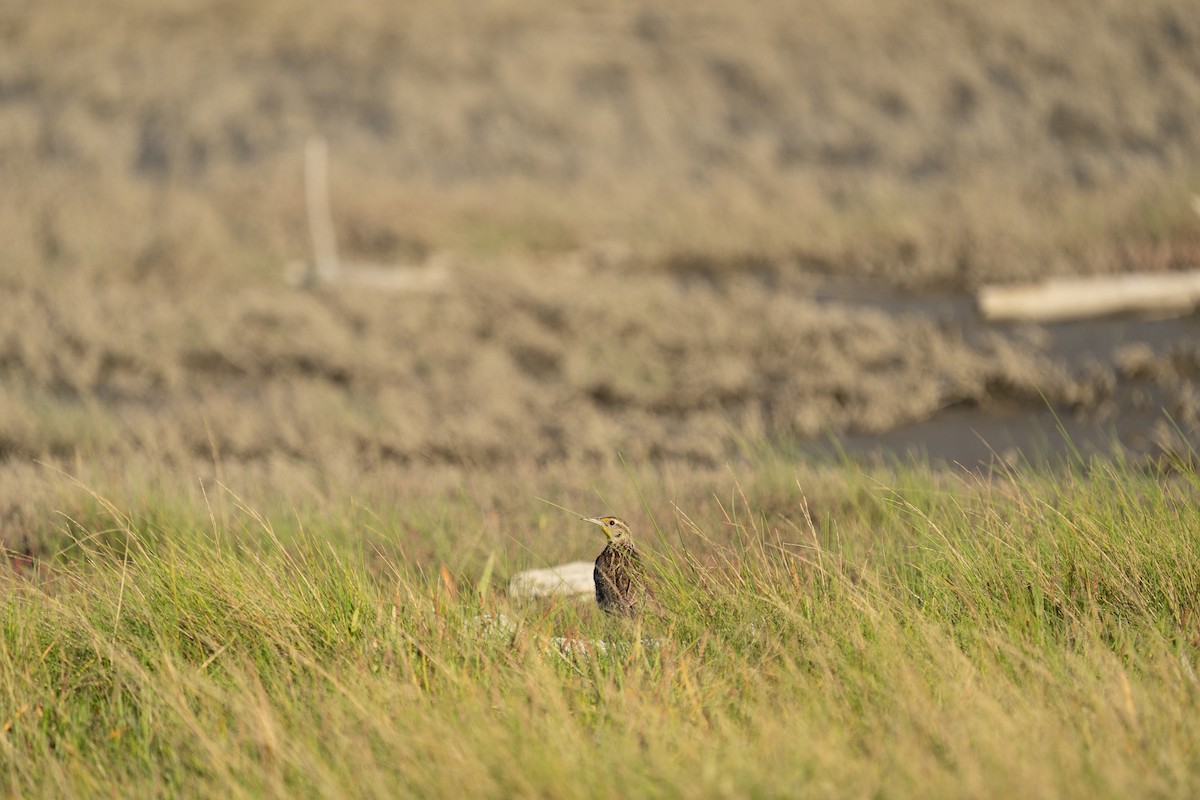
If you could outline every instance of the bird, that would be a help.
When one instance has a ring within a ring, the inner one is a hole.
[[[602,611],[612,616],[633,617],[639,616],[646,603],[648,592],[642,559],[634,543],[628,525],[618,517],[606,516],[582,517],[583,520],[600,526],[609,541],[596,560],[593,574],[597,604]]]

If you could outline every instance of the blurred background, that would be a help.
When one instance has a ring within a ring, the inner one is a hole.
[[[1187,450],[1200,427],[1200,327],[1194,314],[1162,320],[1128,317],[1053,324],[983,322],[972,299],[979,286],[1055,275],[1162,274],[1200,268],[1200,14],[1191,2],[817,2],[675,3],[479,0],[430,3],[7,0],[0,9],[0,464],[13,475],[34,459],[120,470],[150,463],[196,471],[305,464],[332,471],[593,461],[679,459],[710,466],[766,446],[815,453],[840,445],[865,458],[919,453],[969,464],[1022,450],[1063,449],[1060,428],[1087,446],[1155,458]],[[314,263],[305,193],[305,147],[315,136],[327,143],[333,228],[341,258],[432,279],[407,290],[333,282],[303,290],[284,281],[289,262]]]

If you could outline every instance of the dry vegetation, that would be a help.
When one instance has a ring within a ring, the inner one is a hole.
[[[887,430],[953,406],[1031,408],[1109,419],[1127,375],[1118,364],[1070,363],[1047,354],[1034,334],[814,300],[821,274],[869,280],[877,291],[899,286],[952,288],[1055,271],[1179,268],[1195,263],[1200,221],[1187,207],[1200,149],[1200,24],[1182,3],[1091,5],[862,4],[840,9],[769,2],[660,9],[630,3],[567,6],[504,2],[459,4],[121,3],[116,8],[66,2],[5,4],[0,19],[0,235],[6,250],[0,270],[0,455],[7,460],[96,454],[113,464],[274,458],[492,464],[518,458],[683,456],[720,462],[748,442]],[[284,262],[307,257],[300,152],[313,132],[330,140],[338,230],[348,256],[386,261],[450,260],[457,278],[443,297],[292,293],[280,284]],[[1152,347],[1131,391],[1190,431],[1200,416],[1191,332]]]
[[[0,359],[7,365],[2,404],[11,410],[0,423],[0,449],[11,456],[70,455],[85,441],[90,451],[179,463],[192,458],[261,459],[273,454],[320,463],[341,457],[402,463],[440,461],[488,466],[520,459],[674,456],[718,462],[734,454],[740,443],[812,437],[826,430],[881,430],[924,416],[948,402],[985,402],[997,388],[1037,405],[1042,394],[1056,404],[1089,403],[1104,387],[1088,376],[1076,376],[995,334],[971,344],[930,320],[821,307],[794,286],[785,291],[760,283],[682,282],[669,276],[641,277],[634,292],[619,275],[546,273],[540,280],[462,272],[451,296],[383,298],[364,293],[285,295],[279,287],[229,292],[217,285],[191,292],[167,307],[150,288],[68,284],[53,292],[19,291],[0,326]]]
[[[1200,232],[1186,209],[1200,151],[1200,25],[1186,2],[1014,4],[860,2],[835,9],[817,3],[698,3],[662,8],[629,2],[566,5],[541,2],[403,4],[266,2],[47,4],[17,0],[0,11],[1,220],[8,261],[22,267],[89,268],[108,276],[276,275],[280,262],[305,254],[298,171],[303,140],[316,131],[328,136],[334,153],[334,192],[349,244],[368,255],[409,257],[445,247],[485,256],[501,251],[560,250],[618,239],[652,262],[686,253],[719,263],[749,255],[798,257],[810,266],[928,284],[1133,266],[1165,268],[1195,259]]]

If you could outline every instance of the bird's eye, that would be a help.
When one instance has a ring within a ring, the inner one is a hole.
[[[608,519],[607,523],[610,527],[615,525],[615,521],[612,519]]]

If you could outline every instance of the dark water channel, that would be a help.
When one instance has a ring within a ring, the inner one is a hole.
[[[961,329],[966,342],[997,333],[1024,343],[1074,373],[1084,370],[1110,371],[1116,383],[1111,402],[1087,412],[1027,404],[984,408],[966,403],[944,408],[930,418],[881,433],[846,433],[837,438],[806,442],[802,449],[813,456],[843,455],[870,462],[927,458],[932,462],[973,468],[1018,461],[1061,463],[1077,455],[1122,453],[1137,459],[1159,454],[1162,450],[1155,433],[1165,428],[1180,434],[1168,411],[1169,402],[1160,385],[1151,380],[1122,374],[1119,353],[1129,345],[1143,346],[1156,355],[1166,355],[1182,343],[1200,342],[1200,315],[1155,318],[1124,316],[1049,323],[988,322],[977,312],[973,298],[965,294],[912,294],[869,288],[847,282],[830,281],[815,292],[818,301],[880,311],[892,315],[914,315]]]

